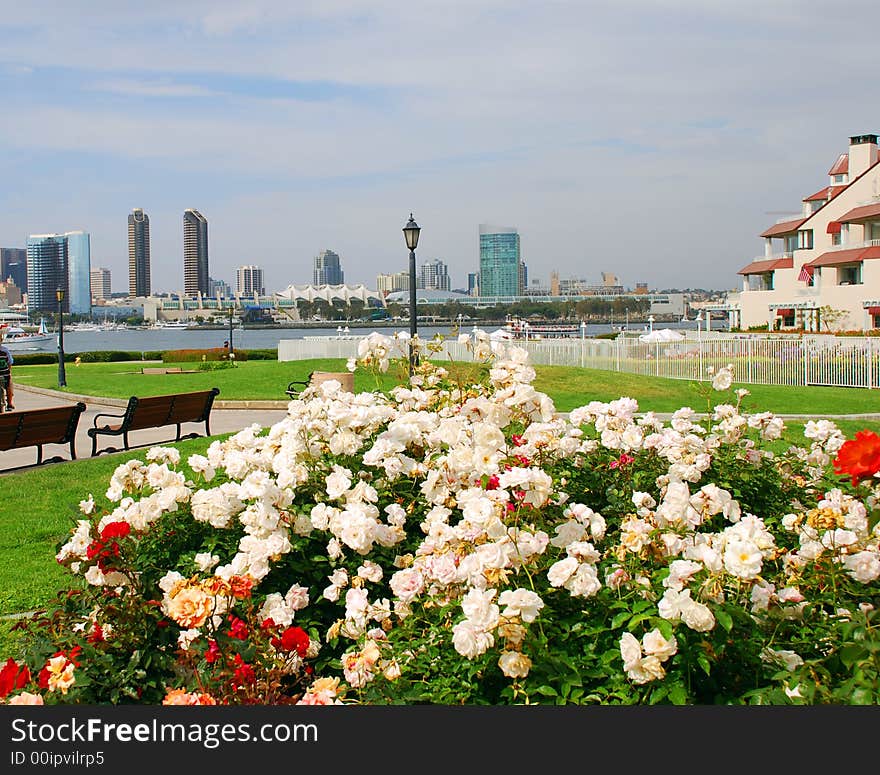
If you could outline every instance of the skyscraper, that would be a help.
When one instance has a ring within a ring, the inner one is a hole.
[[[520,237],[515,227],[499,227],[482,224],[479,227],[480,265],[479,292],[481,297],[502,296],[512,296],[519,295],[521,278],[520,257]]]
[[[246,265],[236,268],[236,289],[239,294],[251,296],[255,294],[260,295],[265,295],[265,288],[263,278],[263,269],[254,265]]]
[[[450,291],[451,285],[447,265],[439,259],[434,259],[426,262],[419,269],[419,274],[418,283],[419,287],[424,289]]]
[[[318,286],[323,285],[340,285],[344,284],[344,273],[341,267],[340,258],[335,252],[325,249],[315,257],[314,261],[313,284]]]
[[[474,272],[472,273],[468,273],[467,278],[468,278],[467,287],[468,295],[473,296],[479,296],[479,272]]]
[[[208,255],[208,239],[207,220],[201,213],[194,209],[186,209],[183,217],[184,235],[184,294],[193,296],[199,293],[209,294]]]
[[[68,277],[69,309],[70,313],[89,315],[91,311],[90,262],[90,234],[83,231],[66,232],[63,236],[67,240],[68,250]]]
[[[28,305],[30,311],[53,312],[57,311],[56,289],[61,288],[64,292],[64,299],[62,303],[62,311],[70,312],[70,302],[68,268],[68,240],[64,235],[54,234],[28,236],[27,243]]]
[[[128,217],[129,275],[129,295],[133,297],[145,297],[151,295],[150,235],[149,216],[141,209],[136,207]]]
[[[5,281],[11,278],[14,284],[23,292],[27,292],[27,252],[25,248],[0,248],[0,281]]]
[[[107,268],[96,268],[91,271],[90,281],[92,298],[96,300],[103,299],[109,299],[111,296],[111,271]]]

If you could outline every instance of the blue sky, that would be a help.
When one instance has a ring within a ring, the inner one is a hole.
[[[312,258],[325,247],[340,253],[348,281],[374,285],[376,273],[404,270],[408,259],[401,232],[411,210],[423,229],[417,258],[446,260],[456,287],[477,267],[479,223],[516,225],[530,276],[547,278],[551,270],[599,282],[602,271],[614,271],[627,286],[732,288],[739,282],[735,272],[763,249],[757,234],[827,182],[827,171],[853,135],[880,131],[876,99],[876,12],[871,2],[795,0],[632,0],[621,2],[484,0],[257,2],[84,1],[11,3],[0,2],[0,245],[23,246],[28,234],[85,229],[92,235],[92,263],[112,269],[114,291],[127,289],[127,213],[142,206],[151,218],[154,290],[174,291],[182,286],[182,210],[193,206],[208,218],[211,276],[232,281],[236,265],[263,265],[269,290],[311,280]]]

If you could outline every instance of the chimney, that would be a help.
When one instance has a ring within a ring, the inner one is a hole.
[[[850,183],[878,161],[878,136],[874,133],[850,137],[848,176]]]

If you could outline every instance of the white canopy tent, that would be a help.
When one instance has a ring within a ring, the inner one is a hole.
[[[685,336],[679,332],[667,328],[654,330],[649,333],[645,334],[639,336],[639,341],[645,343],[654,343],[675,342],[684,340]]]

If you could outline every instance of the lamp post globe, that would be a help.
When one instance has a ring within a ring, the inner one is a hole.
[[[410,344],[409,373],[412,377],[418,358],[415,343],[417,332],[417,306],[416,302],[417,294],[416,267],[415,250],[418,244],[420,232],[420,228],[414,220],[412,212],[403,230],[406,244],[409,251],[409,287]]]
[[[63,327],[63,303],[65,295],[64,289],[60,286],[56,288],[56,299],[58,307],[58,383],[59,387],[66,387],[66,376],[64,360]]]

